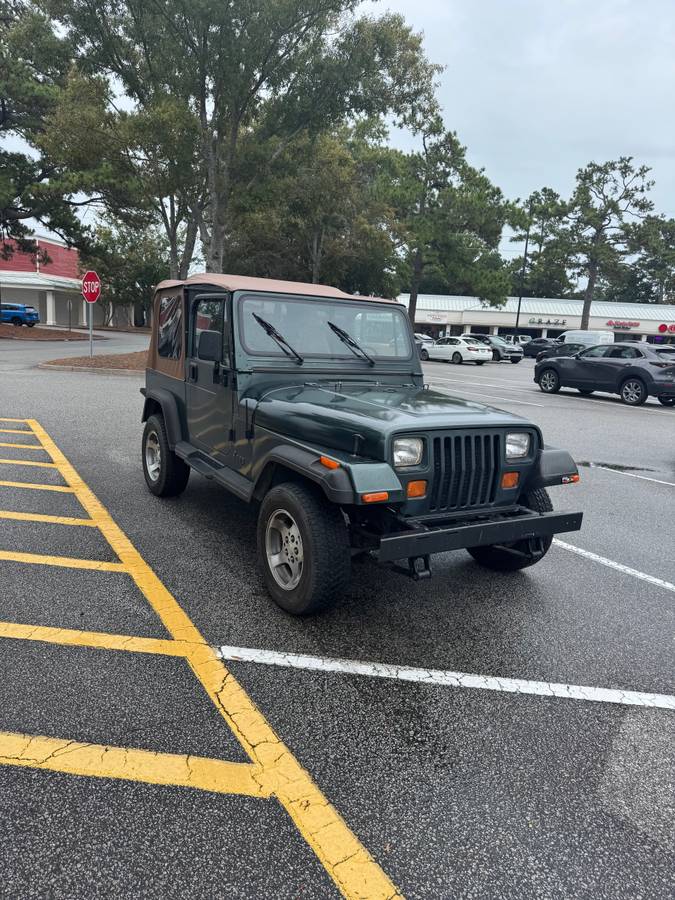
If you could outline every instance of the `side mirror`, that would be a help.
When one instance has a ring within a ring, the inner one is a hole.
[[[199,359],[206,361],[212,361],[217,362],[221,360],[222,334],[218,331],[203,331],[200,335],[198,345],[197,354]]]

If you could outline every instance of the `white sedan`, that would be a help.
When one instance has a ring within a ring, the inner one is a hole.
[[[472,362],[481,365],[492,360],[492,352],[490,348],[477,342],[455,337],[446,337],[440,339],[432,344],[424,344],[420,351],[421,360],[435,359],[460,364],[464,362]]]

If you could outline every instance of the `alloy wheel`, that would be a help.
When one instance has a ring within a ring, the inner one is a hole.
[[[148,476],[152,482],[156,482],[159,478],[161,469],[161,448],[158,435],[155,431],[150,431],[147,436],[145,450],[145,460]]]
[[[286,510],[280,509],[271,514],[267,524],[265,536],[265,550],[269,568],[277,584],[285,590],[293,590],[299,583],[303,573],[304,563],[304,555],[302,538],[297,524],[293,517]]]

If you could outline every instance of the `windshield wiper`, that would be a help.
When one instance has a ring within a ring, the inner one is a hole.
[[[273,338],[287,356],[291,358],[295,358],[299,364],[304,364],[304,358],[294,349],[277,329],[269,322],[255,313],[251,313],[253,317],[269,336]]]
[[[352,351],[354,355],[367,361],[371,366],[375,366],[375,361],[348,333],[328,320],[327,324],[343,343]]]

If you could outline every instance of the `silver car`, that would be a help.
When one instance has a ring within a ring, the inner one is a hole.
[[[495,335],[475,334],[465,334],[461,336],[464,340],[468,338],[486,345],[491,348],[493,361],[499,362],[506,360],[516,364],[522,360],[524,355],[522,347],[516,344],[509,343],[499,336]]]

